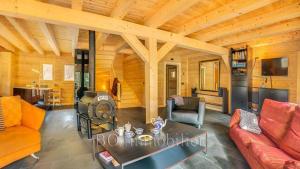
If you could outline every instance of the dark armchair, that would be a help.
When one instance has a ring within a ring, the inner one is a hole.
[[[188,123],[193,124],[198,128],[200,128],[203,124],[205,112],[205,103],[204,101],[200,101],[200,98],[196,97],[183,97],[184,103],[184,105],[182,106],[178,106],[175,104],[175,100],[173,98],[169,98],[167,101],[167,116],[169,120],[185,123]]]

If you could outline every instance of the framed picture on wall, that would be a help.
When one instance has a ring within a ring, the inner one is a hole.
[[[43,80],[53,80],[53,65],[51,64],[43,64]]]
[[[70,65],[72,64],[68,65],[64,65],[64,80],[67,81],[74,81],[74,65]]]

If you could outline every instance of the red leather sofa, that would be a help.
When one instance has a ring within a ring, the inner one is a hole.
[[[236,110],[231,120],[229,134],[231,138],[237,146],[249,164],[252,169],[300,169],[300,106],[290,103],[284,103],[266,99],[264,102],[259,119],[259,125],[262,130],[262,134],[255,134],[242,129],[239,127],[240,115],[240,109]]]

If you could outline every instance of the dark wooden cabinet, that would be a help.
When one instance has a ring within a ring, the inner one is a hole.
[[[39,94],[38,89],[34,88],[14,88],[13,91],[13,95],[16,96],[18,95],[21,96],[22,99],[32,104],[36,104],[39,100]]]
[[[258,111],[259,113],[261,109],[264,101],[266,99],[270,99],[282,102],[288,102],[289,100],[289,93],[288,89],[281,89],[263,88],[259,88],[258,93]]]
[[[227,88],[219,88],[218,92],[218,96],[221,97],[222,97],[222,112],[226,114],[228,114],[229,110],[228,109],[228,93]]]
[[[239,109],[248,110],[248,87],[242,86],[233,86],[232,89],[232,111],[233,113],[235,109]]]

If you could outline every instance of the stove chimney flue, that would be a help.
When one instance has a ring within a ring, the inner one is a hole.
[[[89,34],[89,70],[90,88],[89,90],[94,92],[95,90],[95,63],[96,47],[95,36],[95,31],[91,31],[90,29]]]

